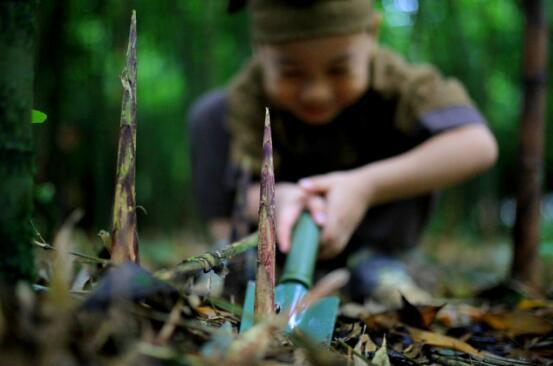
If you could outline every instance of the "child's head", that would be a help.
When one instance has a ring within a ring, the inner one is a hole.
[[[368,65],[374,38],[373,17],[371,0],[253,0],[252,5],[252,35],[255,43],[256,53],[262,67],[265,89],[273,103],[290,112],[304,122],[315,125],[328,123],[344,108],[356,101],[366,90],[368,83]]]

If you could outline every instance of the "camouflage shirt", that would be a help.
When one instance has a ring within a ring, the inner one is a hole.
[[[270,107],[273,132],[275,174],[277,181],[296,181],[303,177],[357,167],[402,153],[416,146],[435,133],[466,124],[484,122],[462,85],[455,79],[444,78],[434,67],[427,65],[411,65],[394,53],[384,48],[377,48],[371,58],[368,89],[353,105],[344,109],[328,124],[317,126],[306,124],[288,112],[272,107],[263,89],[260,66],[253,60],[234,78],[228,89],[228,113],[226,122],[231,135],[231,156],[234,163],[240,165],[245,158],[249,158],[253,164],[253,173],[259,172],[261,165],[264,112],[265,105]]]

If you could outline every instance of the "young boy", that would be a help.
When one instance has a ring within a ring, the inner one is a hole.
[[[434,191],[460,182],[490,167],[496,160],[497,146],[483,119],[461,85],[456,80],[444,78],[431,66],[411,66],[394,53],[378,46],[376,41],[377,23],[370,0],[329,0],[307,1],[279,0],[253,0],[249,3],[254,54],[252,60],[233,80],[228,88],[206,95],[193,108],[190,119],[194,182],[199,205],[213,235],[219,239],[228,236],[230,208],[232,204],[234,173],[246,158],[253,162],[253,174],[260,170],[264,107],[270,107],[272,125],[276,184],[276,211],[278,248],[287,253],[294,224],[302,210],[309,210],[321,230],[320,259],[332,265],[342,265],[352,253],[371,251],[371,256],[361,256],[352,266],[353,297],[359,300],[371,296],[383,301],[398,302],[399,291],[411,293],[414,302],[425,298],[392,256],[415,246],[428,219]],[[259,185],[254,182],[247,192],[248,214],[252,221],[256,220],[259,198]]]

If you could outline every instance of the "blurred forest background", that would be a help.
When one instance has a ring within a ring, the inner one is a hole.
[[[183,231],[201,231],[201,226],[190,189],[190,167],[186,123],[186,115],[193,101],[208,90],[225,85],[250,55],[247,17],[244,12],[230,16],[225,13],[226,0],[134,1],[108,0],[41,0],[38,11],[39,19],[35,89],[35,108],[48,113],[47,123],[33,126],[37,151],[37,177],[35,211],[35,224],[45,237],[50,237],[70,211],[83,207],[85,215],[80,227],[91,237],[109,227],[112,206],[121,96],[121,85],[118,77],[123,67],[131,10],[136,8],[138,23],[138,81],[137,202],[147,210],[147,214],[137,213],[141,237],[169,237]],[[523,17],[517,0],[376,0],[383,17],[380,42],[402,54],[411,61],[433,63],[445,74],[462,80],[488,120],[500,146],[500,160],[492,171],[462,186],[444,192],[429,232],[434,237],[461,237],[470,242],[509,242],[509,231],[514,219],[514,201],[518,128],[521,110],[521,64]],[[553,256],[553,195],[545,195],[542,231],[542,256]],[[547,145],[544,184],[546,192],[553,190],[553,148]],[[548,96],[548,122],[552,119],[553,91]],[[553,5],[548,3],[549,24],[553,24]],[[552,141],[553,129],[547,129],[546,141]],[[549,56],[548,70],[552,70],[553,57]],[[553,50],[552,38],[548,49]]]

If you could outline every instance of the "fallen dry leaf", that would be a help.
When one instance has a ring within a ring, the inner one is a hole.
[[[422,329],[428,329],[436,317],[438,312],[445,306],[443,305],[438,306],[426,305],[412,305],[402,294],[402,307],[397,311],[399,320],[407,325]]]
[[[482,315],[482,321],[497,330],[504,331],[511,336],[516,336],[526,334],[544,335],[552,331],[553,331],[553,324],[544,319],[526,311],[513,311],[515,312],[501,313],[490,313]]]
[[[363,334],[360,338],[355,347],[354,346],[354,350],[360,353],[366,357],[368,353],[376,351],[378,347],[377,346],[373,341],[368,334]]]
[[[277,321],[273,318],[272,318],[255,325],[250,329],[236,338],[230,345],[227,351],[226,360],[231,363],[246,360],[252,364],[256,363],[264,358],[268,350],[271,341],[274,337],[275,333],[281,329]]]
[[[355,351],[365,357],[367,357],[369,353],[375,352],[378,348],[376,344],[371,339],[368,334],[363,334],[359,339],[354,348]],[[354,354],[353,357],[354,366],[362,365],[366,365],[368,363],[364,359]]]
[[[481,357],[481,354],[478,350],[467,343],[448,336],[428,331],[426,331],[410,327],[408,327],[409,332],[414,341],[426,344],[431,346],[444,348],[448,348],[463,352],[477,357]]]
[[[553,308],[553,301],[549,300],[541,299],[529,299],[525,298],[520,301],[517,305],[517,309],[522,310],[528,310],[540,308]]]
[[[194,309],[200,315],[209,319],[216,318],[218,315],[216,310],[209,306],[200,306]]]
[[[380,348],[376,351],[374,356],[372,360],[371,361],[372,364],[378,366],[391,366],[391,364],[387,351],[387,346],[386,337],[384,337]]]
[[[377,314],[373,314],[363,319],[363,320],[370,330],[371,329],[375,330],[382,329],[391,329],[398,325],[398,318],[396,313],[386,312],[388,313]]]
[[[437,320],[447,327],[449,328],[454,327],[464,327],[468,326],[474,322],[480,322],[482,317],[485,313],[484,310],[470,305],[464,304],[459,304],[455,305],[446,305],[437,315]]]

